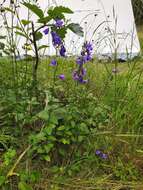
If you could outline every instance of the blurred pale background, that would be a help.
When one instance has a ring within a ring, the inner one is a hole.
[[[93,45],[94,43],[95,54],[100,55],[113,54],[116,50],[119,56],[125,56],[126,53],[132,54],[133,56],[138,54],[140,50],[140,47],[137,35],[134,19],[133,11],[131,3],[131,0],[72,0],[40,0],[36,3],[45,10],[45,14],[48,7],[59,5],[63,5],[72,9],[75,13],[72,15],[67,15],[67,19],[71,19],[72,22],[79,23],[84,29],[85,34],[84,38],[81,38],[69,31],[66,37],[65,42],[66,47],[69,55],[76,54],[80,52],[82,44],[83,44],[84,40],[92,41]],[[46,54],[51,55],[55,54],[55,50],[51,46],[51,40],[50,36],[45,36],[40,43],[43,44],[50,44],[50,48],[47,50]],[[28,11],[23,5],[19,11],[20,19],[27,19]],[[22,47],[25,42],[25,39],[20,37],[18,41],[18,44],[21,54],[25,52]],[[31,15],[31,20],[36,20],[36,15]],[[9,7],[9,1],[6,1],[5,5]],[[4,30],[0,30],[3,32],[4,34]],[[100,28],[98,26],[101,24]],[[17,20],[14,21],[17,23]]]

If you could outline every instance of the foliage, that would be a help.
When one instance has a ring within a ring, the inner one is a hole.
[[[67,32],[70,30],[83,37],[82,27],[75,23],[69,23],[66,19],[66,14],[73,14],[72,10],[66,7],[51,7],[45,12],[36,4],[26,2],[22,5],[38,17],[36,23],[29,19],[25,20],[19,20],[19,26],[7,27],[8,30],[15,31],[17,35],[25,38],[27,42],[24,45],[26,52],[31,50],[34,46],[38,53],[33,57],[27,54],[23,59],[13,54],[17,52],[15,42],[3,44],[3,40],[8,36],[0,36],[1,44],[0,42],[1,51],[7,51],[10,56],[0,59],[0,169],[0,187],[3,190],[15,189],[24,190],[49,189],[53,190],[60,189],[105,189],[142,189],[142,165],[143,148],[142,143],[143,131],[142,127],[143,119],[143,108],[142,97],[143,93],[142,64],[142,57],[122,64],[116,62],[100,62],[93,57],[92,52],[93,48],[91,42],[85,42],[81,50],[81,55],[77,57],[67,58],[64,40]],[[52,44],[57,51],[59,56],[44,58],[39,57],[40,53],[50,46],[48,44],[43,44],[39,45],[39,41],[47,34],[50,34],[52,38]],[[34,84],[33,75],[33,66],[36,66],[36,55],[38,59],[38,68],[36,72],[36,85]],[[3,10],[14,14],[13,9],[15,5]]]

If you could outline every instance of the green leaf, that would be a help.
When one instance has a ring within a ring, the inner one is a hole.
[[[54,125],[49,126],[45,127],[44,131],[45,131],[47,135],[51,135],[54,127]]]
[[[49,47],[48,45],[42,45],[38,47],[38,50],[45,49]]]
[[[43,18],[44,16],[44,14],[41,8],[40,8],[36,5],[24,2],[25,3],[21,3],[34,13],[40,18]]]
[[[14,32],[18,35],[22,36],[26,38],[28,37],[23,33],[18,31]]]
[[[18,27],[20,26],[15,26],[12,28],[15,28],[17,30],[23,31],[22,28]]]
[[[63,39],[65,38],[67,31],[67,27],[63,27],[61,28],[57,30],[56,29],[56,33]]]
[[[74,12],[72,10],[67,7],[62,6],[58,6],[54,8],[54,11],[61,13],[73,14],[72,13]]]
[[[21,20],[22,24],[25,26],[31,23],[31,21],[27,20],[23,20],[25,19]]]
[[[49,16],[41,18],[38,20],[38,23],[44,23],[45,24],[52,20],[53,19]]]
[[[70,144],[70,140],[64,138],[60,140],[62,141],[61,142],[64,144]]]
[[[6,177],[4,176],[0,176],[0,187],[5,183]]]
[[[37,42],[39,40],[42,39],[43,36],[41,32],[37,32],[35,35],[36,39]]]
[[[51,159],[49,155],[45,155],[44,157],[43,155],[44,160],[48,161],[49,163],[51,160]]]
[[[74,12],[70,9],[66,7],[60,6],[58,6],[53,9],[52,8],[48,10],[48,13],[49,17],[55,20],[58,19],[65,19],[64,13],[71,14]]]
[[[55,10],[51,10],[51,8],[48,12],[49,16],[53,19],[54,19],[54,20],[58,18],[59,19],[65,19],[65,17],[63,13],[56,12]]]
[[[24,182],[19,182],[18,187],[19,190],[32,190],[32,187]]]
[[[52,148],[55,146],[52,144],[46,144],[45,146],[44,144],[44,148],[47,154],[48,153],[52,150]]]
[[[58,131],[62,131],[65,130],[65,126],[63,125],[59,127],[58,126]]]
[[[54,19],[54,20],[58,18],[59,19],[64,19],[65,18],[64,13],[72,14],[74,12],[72,10],[66,7],[60,6],[58,6],[53,9],[49,9],[48,12],[49,16]]]
[[[59,19],[65,19],[64,13],[71,14],[74,12],[70,9],[66,7],[60,6],[58,6],[53,9],[49,9],[48,12],[49,16],[54,19],[54,20],[58,18]]]
[[[72,23],[67,26],[71,31],[79,36],[83,37],[84,35],[83,28],[78,24],[76,23]]]
[[[46,110],[41,111],[40,114],[39,112],[37,116],[41,119],[46,120],[46,122],[49,118],[49,112]]]

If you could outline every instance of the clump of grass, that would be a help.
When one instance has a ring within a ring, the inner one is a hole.
[[[55,80],[55,92],[54,90],[55,101],[59,100],[62,108],[67,107],[69,115],[61,110],[65,118],[59,121],[62,123],[61,130],[64,130],[62,120],[67,123],[65,127],[68,128],[70,118],[73,117],[75,119],[71,121],[73,126],[77,127],[76,131],[80,137],[82,143],[77,143],[69,145],[64,145],[62,149],[64,157],[53,151],[52,164],[47,164],[46,169],[44,163],[37,154],[32,159],[27,155],[23,156],[23,161],[15,168],[18,173],[25,172],[25,166],[30,173],[37,168],[42,176],[39,182],[35,185],[31,182],[33,189],[39,188],[46,189],[44,188],[81,189],[92,188],[93,186],[99,189],[124,188],[137,188],[141,186],[140,181],[142,178],[142,172],[141,168],[142,162],[142,130],[143,106],[142,97],[143,91],[142,86],[143,82],[142,75],[142,59],[137,59],[130,63],[118,64],[118,73],[113,72],[114,62],[110,63],[100,63],[96,60],[87,64],[87,72],[90,79],[88,85],[76,85],[72,78],[71,72],[75,66],[74,58],[64,60],[59,58],[59,69],[56,74],[64,72],[67,81]],[[33,123],[31,119],[34,115],[31,111],[36,109],[34,100],[26,102],[26,99],[22,100],[25,95],[25,92],[22,96],[18,96],[18,104],[14,104],[12,111],[9,115],[17,114],[18,124],[13,130],[12,136],[19,146],[16,146],[12,141],[7,144],[7,149],[11,146],[16,149],[19,155],[28,147],[29,141],[28,142],[29,135],[38,133],[41,129],[46,127],[44,120]],[[39,90],[43,92],[48,89],[53,85],[53,67],[49,66],[51,60],[47,59],[41,61],[38,74],[39,86]],[[100,150],[107,155],[107,160],[102,159],[96,155],[96,150]],[[78,128],[80,124],[84,129],[81,133],[86,129],[86,136],[81,136]],[[24,69],[25,61],[19,61],[17,67],[21,71],[21,64]],[[1,76],[5,78],[5,74],[9,71],[10,64],[6,63],[5,73]],[[40,95],[40,102],[51,101],[45,97]],[[30,113],[23,112],[26,105],[30,108]],[[8,99],[7,104],[12,102],[12,93]],[[6,83],[6,79],[2,81],[2,90]],[[40,141],[38,146],[42,147],[44,142]],[[11,126],[7,126],[7,131],[11,130]],[[30,63],[27,69],[30,71],[31,69]],[[39,135],[34,138],[41,138]],[[31,74],[28,72],[27,78]],[[19,79],[21,82],[21,77],[19,74]],[[49,106],[51,106],[51,102],[48,102]],[[115,98],[115,89],[116,91],[116,101]],[[23,176],[28,174],[19,174]],[[26,83],[18,83],[22,85]],[[34,145],[36,150],[38,147]],[[2,62],[1,67],[4,67]],[[43,114],[42,118],[46,117]],[[19,132],[19,127],[22,129]],[[16,179],[17,183],[20,180]],[[12,185],[15,182],[11,181]],[[4,99],[4,96],[0,96]],[[10,72],[8,75],[11,76]],[[116,87],[115,85],[116,78]]]

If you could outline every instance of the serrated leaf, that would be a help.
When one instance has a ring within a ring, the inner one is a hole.
[[[23,4],[22,2],[22,4],[34,13],[40,18],[43,18],[44,16],[44,14],[41,8],[36,5],[24,2]]]
[[[64,13],[71,14],[74,12],[70,9],[66,7],[62,6],[58,6],[53,9],[49,9],[48,12],[49,16],[55,20],[56,19],[65,19]]]
[[[65,17],[63,13],[60,13],[54,10],[51,10],[51,8],[48,12],[49,15],[52,19],[56,20],[54,19],[65,19]]]
[[[58,6],[53,9],[49,9],[48,12],[49,16],[55,20],[58,19],[65,19],[64,13],[71,14],[74,12],[70,9],[66,7],[60,6]]]
[[[75,23],[72,23],[67,26],[73,33],[74,33],[81,37],[85,36],[84,35],[83,29],[79,24]]]
[[[21,20],[22,24],[25,26],[31,23],[31,21],[27,20],[23,20],[25,19]]]

